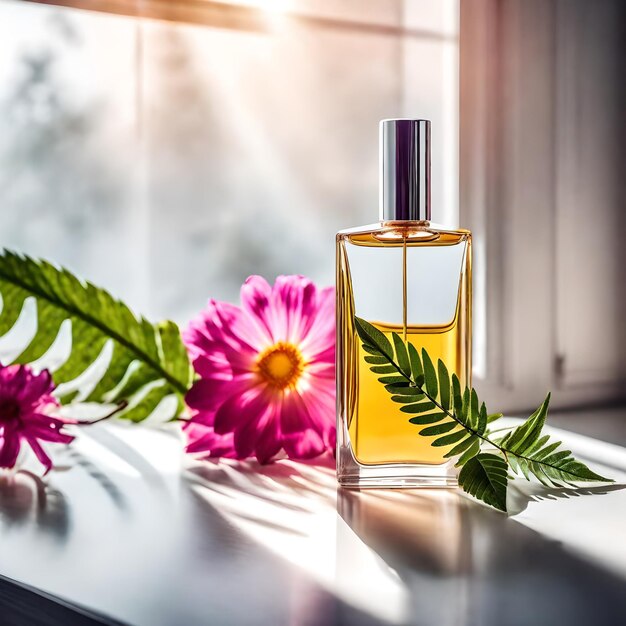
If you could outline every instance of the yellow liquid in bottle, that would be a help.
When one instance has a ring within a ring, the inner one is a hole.
[[[364,358],[368,354],[363,350],[353,325],[354,313],[349,275],[346,271],[338,277],[339,295],[345,315],[340,326],[344,335],[342,343],[346,348],[341,358],[345,366],[343,373],[346,390],[344,412],[353,453],[359,463],[367,465],[403,463],[438,465],[448,462],[444,456],[454,445],[446,447],[432,447],[433,438],[420,435],[419,431],[426,426],[415,425],[409,422],[411,415],[399,410],[404,405],[393,402],[390,394],[378,380],[381,375],[373,373]],[[445,363],[450,373],[456,373],[463,389],[469,382],[471,352],[469,346],[469,329],[471,310],[471,270],[468,263],[460,279],[457,306],[453,320],[446,325],[436,326],[416,326],[407,324],[407,239],[403,237],[402,273],[403,278],[402,325],[391,325],[367,319],[393,342],[390,334],[394,331],[420,351],[426,349],[434,364],[440,359]],[[461,237],[441,237],[440,245],[457,243]],[[369,245],[380,245],[377,241],[369,240]],[[340,248],[340,257],[345,261],[344,252]]]
[[[357,350],[358,383],[356,391],[356,401],[349,431],[354,453],[358,461],[364,464],[393,463],[411,463],[440,464],[446,462],[444,455],[451,447],[434,447],[430,444],[433,438],[419,435],[419,430],[424,427],[409,423],[410,415],[399,410],[403,405],[391,401],[391,395],[377,379],[382,375],[371,372],[370,365],[363,358],[368,355],[359,344]],[[450,325],[439,327],[406,327],[407,340],[421,352],[424,347],[435,364],[440,357],[446,364],[450,372],[465,372],[463,338],[459,333],[457,317]],[[374,323],[392,342],[391,333],[395,332],[402,336],[404,330],[402,326],[395,327]],[[465,385],[464,377],[460,378],[461,386]]]

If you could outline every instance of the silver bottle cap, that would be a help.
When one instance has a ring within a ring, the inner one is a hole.
[[[430,121],[418,119],[388,119],[380,121],[380,221],[398,221],[402,220],[431,221],[430,184]]]

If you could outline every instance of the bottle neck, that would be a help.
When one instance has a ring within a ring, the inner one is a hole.
[[[383,228],[404,229],[413,229],[428,228],[431,224],[430,220],[381,220],[381,225]]]

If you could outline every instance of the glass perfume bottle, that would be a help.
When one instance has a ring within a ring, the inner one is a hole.
[[[456,486],[455,461],[444,458],[448,448],[431,446],[429,438],[419,435],[420,427],[412,424],[371,370],[355,329],[355,316],[365,319],[391,338],[394,331],[420,351],[424,347],[435,364],[439,358],[458,376],[462,386],[471,385],[471,236],[468,230],[450,230],[431,223],[430,190],[430,121],[393,119],[380,122],[380,223],[341,231],[337,235],[337,471],[339,484],[348,488]]]

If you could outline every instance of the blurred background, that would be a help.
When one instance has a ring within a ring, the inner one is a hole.
[[[334,282],[334,233],[340,229],[377,220],[378,120],[387,117],[428,117],[433,123],[433,212],[436,223],[472,228],[475,236],[475,380],[487,400],[510,412],[534,406],[553,388],[555,406],[614,405],[626,399],[624,240],[626,2],[613,0],[75,0],[39,2],[0,0],[0,246],[52,260],[103,286],[151,319],[170,317],[183,324],[211,298],[237,301],[240,284],[250,274],[303,273],[326,285]]]

